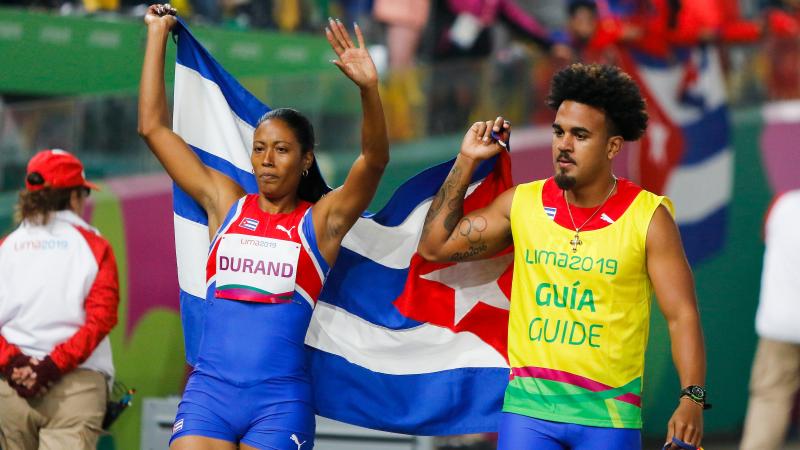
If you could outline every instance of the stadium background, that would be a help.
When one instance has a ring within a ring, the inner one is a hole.
[[[74,151],[86,162],[88,178],[102,180],[103,191],[95,193],[90,211],[91,220],[113,244],[120,268],[121,293],[120,322],[111,335],[118,380],[137,389],[137,399],[179,394],[184,377],[181,328],[177,310],[177,281],[172,230],[171,183],[136,135],[136,94],[145,34],[140,18],[120,14],[64,15],[56,12],[0,7],[0,150],[0,229],[7,231],[13,226],[12,212],[27,160],[37,149],[59,147]],[[753,325],[758,298],[763,249],[762,228],[764,215],[775,193],[800,186],[800,151],[796,147],[800,129],[800,99],[791,94],[776,98],[769,90],[770,65],[774,63],[764,41],[728,48],[727,84],[731,110],[732,184],[723,247],[693,266],[708,350],[708,384],[715,408],[705,416],[708,439],[734,439],[740,432],[747,401],[747,387],[756,338]],[[245,29],[232,25],[195,25],[192,29],[214,56],[251,91],[271,106],[292,106],[308,114],[318,131],[318,157],[330,183],[339,184],[358,148],[359,116],[357,94],[329,63],[328,45],[318,32]],[[515,182],[549,174],[549,128],[541,98],[542,81],[551,70],[549,58],[530,44],[504,36],[512,43],[507,51],[469,63],[477,78],[477,97],[468,112],[470,119],[503,113],[514,121]],[[396,186],[419,170],[454,156],[467,123],[432,130],[430,114],[434,79],[431,66],[422,62],[399,84],[386,74],[383,95],[393,127],[392,161],[373,206],[380,207]],[[654,312],[647,358],[644,404],[645,435],[659,437],[674,408],[678,383],[671,361],[667,331],[661,315]],[[112,436],[102,440],[101,448],[139,448],[140,400],[112,427]],[[442,65],[449,77],[460,77],[464,67]],[[380,43],[378,26],[368,30],[368,41]],[[171,45],[167,63],[169,81],[175,48]],[[800,72],[800,50],[794,60]]]

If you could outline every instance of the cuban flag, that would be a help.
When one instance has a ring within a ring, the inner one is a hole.
[[[258,220],[251,218],[246,217],[244,218],[243,218],[239,225],[243,228],[247,229],[251,231],[255,231],[257,229],[259,222]]]
[[[424,171],[401,185],[381,212],[363,215],[344,239],[338,259],[330,273],[315,309],[307,336],[317,410],[322,416],[366,427],[409,434],[430,435],[469,433],[496,430],[509,371],[506,356],[506,337],[510,292],[512,248],[494,258],[481,262],[437,264],[424,261],[415,252],[428,206],[453,165],[450,161]],[[255,125],[268,108],[242,87],[210,56],[181,21],[174,30],[178,40],[175,82],[173,126],[205,164],[229,176],[250,193],[257,192],[249,157]],[[174,190],[174,222],[181,305],[188,363],[195,363],[202,317],[200,313],[206,293],[205,264],[209,244],[207,217],[201,207],[175,185]],[[482,164],[475,173],[465,201],[465,212],[483,206],[511,186],[510,158],[506,152]]]
[[[361,218],[345,238],[338,259],[329,276],[317,305],[306,341],[313,348],[312,361],[316,402],[321,415],[361,426],[409,434],[436,435],[495,431],[509,374],[506,357],[507,327],[513,255],[510,248],[490,260],[453,264],[429,263],[415,253],[424,219],[433,197],[446,177],[452,165],[451,160],[422,172],[402,185],[381,212]],[[506,152],[494,159],[484,162],[474,176],[464,206],[465,213],[485,205],[511,186],[510,158]]]
[[[191,34],[180,18],[173,31],[178,41],[174,89],[173,128],[188,144],[204,164],[225,174],[249,192],[257,192],[257,186],[249,156],[255,127],[259,118],[270,110],[245,89],[215,61]],[[209,245],[208,219],[203,208],[176,185],[173,186],[174,225],[181,312],[187,362],[192,366],[196,361],[202,325],[202,308],[207,291],[205,269]]]
[[[676,205],[676,217],[688,259],[693,264],[711,256],[723,248],[726,234],[727,209],[731,198],[733,178],[733,155],[731,143],[731,127],[719,52],[716,47],[708,45],[675,50],[672,59],[663,59],[636,52],[620,52],[620,62],[624,69],[635,78],[647,100],[650,121],[647,132],[641,141],[641,148],[632,164],[635,179],[646,189],[669,196]]]

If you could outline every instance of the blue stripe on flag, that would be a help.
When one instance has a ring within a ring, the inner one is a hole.
[[[692,265],[712,255],[723,248],[726,239],[728,210],[727,206],[723,206],[700,221],[690,224],[679,224],[680,231],[684,247],[688,260]]]
[[[729,147],[731,132],[727,106],[723,105],[713,111],[709,111],[696,122],[681,127],[684,135],[686,150],[681,161],[681,165],[691,165],[704,162],[708,158]]]
[[[190,147],[205,165],[218,171],[226,175],[239,184],[246,192],[251,193],[257,192],[257,182],[251,173],[242,170],[231,163],[217,156],[196,147],[190,145]],[[203,225],[208,225],[207,216],[205,210],[186,193],[181,189],[177,185],[173,184],[173,201],[175,213],[184,218]]]
[[[358,425],[400,433],[422,435],[432,435],[478,433],[497,428],[501,412],[503,399],[502,395],[508,382],[509,372],[508,368],[463,368],[424,374],[396,375],[377,373],[351,363],[342,357],[319,350],[311,352],[314,395],[320,415]]]
[[[232,179],[248,193],[258,193],[257,181],[252,173],[241,169],[230,162],[204,150],[194,146],[190,146],[205,165],[218,171],[226,175]]]
[[[691,55],[692,49],[688,48],[673,47],[671,57],[667,58],[650,54],[645,52],[634,49],[629,49],[629,51],[638,65],[653,69],[671,69],[675,68],[676,64],[683,64]],[[707,50],[701,52],[700,70],[704,69],[708,66]]]
[[[437,193],[450,171],[454,161],[454,159],[424,170],[408,180],[397,189],[383,208],[371,217],[374,221],[385,226],[396,226],[402,223],[419,204],[432,197]],[[473,183],[487,176],[493,169],[497,156],[483,162],[475,172],[472,178]]]
[[[248,218],[243,218],[240,224],[241,227],[247,229],[251,231],[255,231],[257,229],[259,221],[254,219]]]
[[[173,211],[179,216],[201,225],[208,226],[208,222],[207,215],[204,209],[177,185],[178,184],[173,183]]]
[[[630,53],[637,65],[643,66],[647,68],[664,69],[669,69],[674,67],[675,62],[674,60],[652,55],[645,52],[634,50],[636,49],[629,49]]]
[[[392,303],[402,293],[408,273],[408,269],[394,269],[383,266],[346,248],[342,247],[320,295],[320,300],[346,310],[374,324],[392,329],[404,329],[416,327],[421,324],[400,314]]]
[[[244,88],[228,73],[221,66],[193,36],[183,20],[179,18],[180,24],[174,28],[174,32],[178,37],[177,63],[196,71],[204,78],[210,80],[219,86],[231,109],[244,121],[254,127],[256,126],[258,119],[270,109]]]

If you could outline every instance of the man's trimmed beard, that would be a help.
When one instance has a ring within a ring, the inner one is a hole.
[[[561,172],[555,175],[554,180],[559,188],[564,191],[571,190],[576,184],[576,177],[568,176],[565,172]]]

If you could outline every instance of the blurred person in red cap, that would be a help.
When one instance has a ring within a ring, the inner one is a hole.
[[[20,193],[17,209],[18,228],[0,242],[0,388],[0,447],[7,450],[48,449],[95,449],[106,407],[109,383],[114,375],[111,348],[107,335],[117,322],[117,310],[119,298],[117,268],[111,245],[81,218],[89,193],[98,186],[86,180],[81,160],[66,151],[54,149],[39,152],[29,161],[25,182],[26,188]]]

